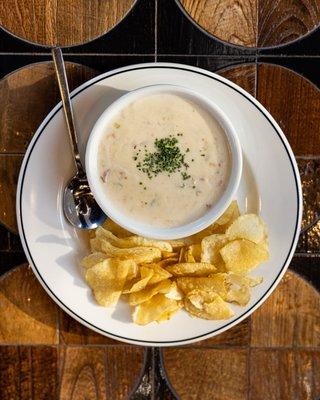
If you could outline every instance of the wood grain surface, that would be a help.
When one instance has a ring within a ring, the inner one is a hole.
[[[211,34],[221,39],[234,44],[243,46],[252,47],[256,45],[256,39],[257,35],[256,31],[257,21],[257,6],[258,0],[180,0],[182,5],[195,22]]]
[[[139,375],[142,366],[143,352],[143,348],[121,346],[108,348],[98,347],[91,348],[79,347],[60,348],[60,373],[61,380],[59,400],[104,400],[108,399],[119,400],[123,400],[127,398],[135,383]]]
[[[17,232],[15,204],[16,185],[22,157],[16,153],[24,153],[33,135],[45,117],[60,100],[60,96],[56,81],[54,68],[52,62],[45,62],[28,65],[7,76],[0,81],[0,96],[2,100],[0,110],[0,193],[1,200],[0,205],[0,222],[12,231]],[[77,64],[67,62],[66,67],[70,89],[72,90],[97,74],[93,69]]]
[[[70,46],[87,42],[105,33],[115,26],[127,13],[132,7],[136,0],[110,0],[106,1],[102,0],[60,0],[56,1],[46,0],[9,0],[0,2],[0,25],[14,34],[29,41],[48,46]]]
[[[167,348],[164,352],[166,370],[171,383],[182,400],[196,399],[207,400],[225,399],[232,400],[242,400],[246,398],[248,388],[247,385],[247,350],[235,349],[213,349]]]
[[[54,347],[48,347],[40,346],[36,347],[6,346],[0,346],[0,396],[1,400],[57,400],[58,375],[57,374],[57,349]]]
[[[320,351],[286,350],[252,350],[250,360],[250,400],[284,400],[288,399],[301,400],[317,400],[320,393]]]
[[[292,41],[302,36],[316,28],[320,22],[320,5],[318,1],[312,0],[179,0],[186,11],[195,22],[206,31],[220,39],[233,44],[249,47],[268,47],[281,45]]]
[[[17,232],[16,213],[15,205],[16,193],[16,189],[19,173],[20,167],[23,157],[22,155],[0,154],[0,199],[1,197],[0,206],[0,222],[10,230],[13,232]]]
[[[61,378],[61,383],[59,396],[60,400],[106,400],[105,369],[105,351],[101,348],[61,348],[59,356],[61,362],[59,374]]]
[[[58,325],[57,323],[58,315],[57,305],[48,297],[28,265],[22,265],[4,275],[0,279],[0,344],[58,344]]]
[[[56,79],[53,63],[49,62],[42,62],[28,65],[4,77],[0,82],[0,96],[1,100],[0,115],[0,153],[24,153],[30,141],[30,140],[42,121],[51,110],[60,100],[60,96]],[[84,82],[94,77],[97,73],[92,69],[82,65],[67,62],[66,67],[69,83],[70,90],[74,89]]]
[[[257,99],[267,108],[283,130],[296,156],[307,155],[320,156],[320,115],[319,111],[320,107],[320,92],[314,85],[300,75],[282,67],[265,64],[258,64],[258,73]]]
[[[258,47],[265,47],[274,46],[290,42],[304,35],[318,26],[320,21],[320,2],[313,0],[259,0],[258,27],[258,32],[257,43]]]
[[[225,78],[230,80],[241,87],[255,97],[256,91],[256,64],[244,64],[242,65],[229,67],[218,71],[218,74]]]
[[[60,343],[67,345],[87,345],[93,344],[97,345],[118,344],[122,343],[112,339],[111,339],[96,332],[90,329],[79,323],[74,319],[60,309],[59,314]]]
[[[320,347],[320,294],[313,287],[293,273],[288,273],[282,280],[274,294],[251,316],[251,345],[255,347]]]

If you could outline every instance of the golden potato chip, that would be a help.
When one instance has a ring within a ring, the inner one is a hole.
[[[145,325],[154,321],[160,322],[171,317],[174,312],[178,311],[181,307],[181,303],[175,300],[169,299],[163,294],[158,293],[149,300],[137,305],[133,314],[133,319],[134,323],[141,325]]]
[[[162,250],[162,259],[174,258],[178,256],[178,253],[175,253],[171,251]]]
[[[172,284],[169,291],[166,293],[165,294],[166,297],[170,299],[178,300],[182,300],[184,296],[183,293],[178,287],[176,283],[177,282],[172,281]]]
[[[246,286],[253,287],[258,285],[262,283],[263,279],[262,277],[255,277],[245,276],[237,274],[232,273],[228,273],[227,276],[227,281],[231,284],[239,285],[240,286],[244,285]]]
[[[225,263],[226,269],[231,272],[242,274],[247,273],[261,263],[268,260],[269,255],[267,250],[263,246],[244,239],[241,239],[230,242],[221,249],[220,253]]]
[[[147,287],[137,292],[130,293],[129,300],[129,304],[134,306],[149,300],[150,299],[155,295],[158,293],[162,293],[165,294],[169,292],[173,283],[168,279]]]
[[[184,301],[184,305],[187,311],[191,314],[198,317],[206,319],[213,319],[217,320],[222,319],[227,319],[233,316],[234,314],[233,312],[225,302],[219,295],[215,293],[202,290],[193,290],[185,297]]]
[[[240,239],[246,239],[258,244],[263,241],[266,235],[266,230],[265,225],[261,218],[254,214],[246,214],[238,217],[229,227],[226,232],[227,237],[231,240]]]
[[[206,263],[179,263],[167,267],[166,270],[172,274],[174,276],[206,276],[216,271],[216,269],[212,264]]]
[[[139,263],[145,263],[160,260],[161,256],[161,252],[160,249],[153,247],[134,247],[125,249],[116,247],[112,245],[107,241],[104,238],[98,237],[90,240],[92,251],[97,252],[101,252],[105,253],[109,257],[115,257],[121,259],[131,259]]]
[[[150,280],[154,274],[154,272],[151,268],[147,268],[142,266],[140,268],[140,277],[133,281],[127,282],[124,288],[123,289],[123,294],[137,292],[144,289],[148,284]]]
[[[93,267],[95,265],[108,258],[104,253],[98,252],[94,252],[96,253],[91,253],[91,254],[83,258],[80,263],[82,267],[87,268]]]
[[[154,247],[159,249],[162,251],[172,254],[172,247],[169,242],[153,240],[134,235],[129,237],[123,238],[119,238],[112,233],[112,232],[107,230],[100,226],[96,230],[96,237],[100,237],[105,239],[111,244],[116,247],[122,248],[145,247]]]
[[[225,300],[228,302],[233,302],[238,304],[242,306],[245,306],[250,300],[250,290],[248,286],[244,285],[240,286],[242,287],[233,288],[229,289]]]
[[[164,268],[165,268],[169,265],[170,265],[174,264],[178,262],[178,257],[169,257],[171,258],[164,259],[160,261],[156,261],[158,262],[156,263],[159,267]]]
[[[179,289],[185,294],[187,294],[193,290],[202,290],[210,292],[214,292],[220,295],[224,299],[226,298],[227,294],[230,284],[226,281],[227,274],[223,273],[218,273],[208,277],[182,277],[177,279],[177,284]]]
[[[103,223],[102,227],[107,230],[109,231],[119,238],[125,238],[133,235],[132,234],[132,233],[123,228],[117,224],[109,218],[108,217],[104,223]]]
[[[219,217],[219,219],[215,221],[215,224],[221,226],[225,226],[226,228],[230,225],[231,225],[233,221],[237,219],[239,217],[240,213],[238,206],[237,201],[234,200],[223,214],[223,215]]]
[[[187,259],[186,261],[189,262],[188,260],[188,256],[190,255],[194,258],[195,262],[200,262],[201,260],[201,253],[202,249],[201,248],[201,244],[195,244],[188,246],[186,254],[187,254]]]
[[[152,269],[153,271],[153,275],[148,283],[149,284],[154,284],[167,279],[171,277],[173,275],[172,274],[163,268],[157,263],[152,263],[148,264],[144,264],[144,266],[145,266]]]
[[[105,307],[109,307],[116,304],[120,296],[127,277],[129,270],[133,268],[131,264],[136,264],[130,260],[107,259],[87,269],[85,276],[86,280],[93,291],[96,299],[99,304]]]
[[[225,270],[224,262],[222,258],[220,253],[220,249],[228,243],[228,239],[225,234],[213,234],[202,239],[201,246],[201,261],[204,262],[211,263],[216,266],[217,269],[222,272]]]

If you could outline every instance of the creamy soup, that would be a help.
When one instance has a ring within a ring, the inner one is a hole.
[[[195,220],[204,215],[213,204],[217,202],[222,195],[228,182],[231,165],[231,159],[228,142],[223,129],[215,119],[205,110],[188,99],[178,95],[162,93],[144,97],[129,104],[106,126],[104,135],[99,145],[98,164],[101,181],[105,194],[117,207],[126,216],[137,221],[163,228],[176,227]]]

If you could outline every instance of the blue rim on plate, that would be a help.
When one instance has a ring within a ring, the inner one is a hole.
[[[50,112],[35,134],[28,148],[22,164],[19,176],[16,202],[18,226],[22,244],[28,260],[33,270],[44,288],[53,300],[64,310],[71,316],[81,323],[97,332],[115,339],[119,339],[132,344],[157,345],[162,345],[183,344],[212,336],[215,332],[219,331],[223,332],[229,327],[236,325],[252,313],[272,292],[275,288],[277,283],[284,274],[293,255],[299,236],[302,213],[302,193],[299,172],[291,149],[285,137],[280,128],[268,112],[261,104],[248,93],[235,84],[213,73],[192,66],[166,63],[147,63],[145,64],[139,64],[121,68],[108,72],[90,80],[82,85],[72,93],[71,98],[75,98],[80,93],[91,86],[107,78],[129,71],[148,69],[172,69],[192,72],[220,82],[232,89],[244,97],[260,111],[268,121],[280,140],[285,150],[291,165],[295,183],[297,207],[294,235],[288,252],[280,271],[267,291],[242,315],[220,328],[215,329],[204,334],[185,339],[165,341],[155,341],[135,339],[129,338],[111,333],[92,324],[81,317],[62,302],[48,286],[44,279],[41,275],[34,261],[27,242],[24,228],[22,202],[24,182],[25,175],[30,158],[37,142],[44,130],[51,120],[62,108],[61,102]]]

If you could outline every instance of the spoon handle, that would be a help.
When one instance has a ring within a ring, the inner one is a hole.
[[[52,53],[55,69],[57,79],[61,97],[70,140],[74,156],[75,164],[76,168],[79,173],[83,172],[83,168],[81,163],[76,132],[74,121],[73,110],[71,102],[68,83],[66,74],[65,65],[63,58],[62,52],[60,48],[53,48]]]

